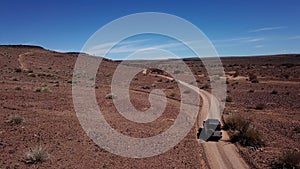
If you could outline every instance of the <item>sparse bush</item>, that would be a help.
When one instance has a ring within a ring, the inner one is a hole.
[[[248,146],[259,147],[263,145],[263,142],[259,133],[254,127],[250,125],[250,121],[249,123],[246,123],[245,126],[242,127],[242,130],[235,134],[231,137],[231,141],[236,142],[236,141],[240,143],[240,144],[244,146]]]
[[[256,75],[252,73],[250,73],[249,76],[249,80],[253,83],[258,83],[259,82],[258,79]]]
[[[45,86],[46,87],[42,87],[41,91],[44,92],[51,92],[51,89],[49,87]]]
[[[170,96],[171,97],[175,97],[177,95],[175,93],[171,93]]]
[[[14,81],[19,81],[18,78],[14,77],[12,77],[11,80]]]
[[[227,96],[225,100],[227,102],[232,102],[233,100],[234,99],[230,96]]]
[[[163,80],[164,79],[161,79],[157,80],[157,82],[162,82]]]
[[[19,86],[15,87],[15,90],[21,90],[23,89]]]
[[[252,89],[247,92],[249,93],[254,93],[254,89],[253,91]]]
[[[41,92],[43,90],[41,88],[37,88],[33,91],[37,92]]]
[[[278,94],[278,92],[276,90],[272,90],[271,94]]]
[[[41,146],[37,146],[39,147],[31,148],[25,155],[25,163],[30,164],[34,164],[41,163],[47,160],[50,156],[48,152],[47,153],[46,149]]]
[[[16,114],[11,114],[9,117],[7,122],[11,125],[17,125],[21,124],[24,120],[25,119],[21,116]]]
[[[18,73],[22,71],[21,68],[16,68],[15,71],[16,72]]]
[[[257,104],[255,108],[257,110],[263,110],[265,108],[265,104],[259,103],[261,104]]]
[[[226,118],[225,119],[224,129],[227,130],[237,130],[239,127],[240,126],[245,123],[245,119],[240,116],[241,115],[236,114],[232,114]]]
[[[50,88],[46,86],[46,87],[39,88],[41,87],[39,87],[34,90],[34,91],[39,93],[40,92],[51,92],[51,89]]]
[[[263,145],[264,144],[258,131],[252,126],[250,121],[246,119],[239,115],[234,114],[225,119],[225,122],[224,129],[230,130],[234,131],[230,138],[232,142],[239,142],[241,145],[246,146],[254,146],[258,147]]]
[[[109,95],[108,93],[105,97],[105,99],[115,99],[117,96],[111,93]]]
[[[281,157],[278,158],[278,161],[276,161],[274,166],[273,167],[273,168],[288,169],[296,169],[300,168],[300,152],[298,151],[294,151],[288,150],[290,151],[284,151],[286,152],[282,153]]]
[[[300,126],[298,126],[294,128],[293,131],[297,133],[300,133]]]

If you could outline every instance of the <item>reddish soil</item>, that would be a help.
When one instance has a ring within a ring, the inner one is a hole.
[[[78,53],[60,53],[30,46],[0,46],[0,83],[1,87],[0,102],[1,113],[0,118],[0,168],[208,168],[202,149],[196,138],[196,125],[190,132],[179,144],[167,152],[157,156],[141,159],[136,159],[121,157],[113,154],[96,145],[87,135],[82,128],[77,118],[72,99],[72,74]],[[300,150],[300,134],[293,130],[300,125],[300,102],[299,98],[300,92],[300,55],[279,55],[277,56],[249,57],[240,57],[222,58],[228,80],[228,94],[234,101],[226,103],[225,114],[238,113],[251,120],[261,134],[266,145],[260,149],[254,150],[237,145],[242,154],[253,167],[260,168],[269,168],[279,157],[282,151],[290,149]],[[159,119],[146,125],[142,125],[128,121],[117,112],[110,99],[105,99],[106,95],[110,93],[110,84],[114,70],[119,63],[104,59],[96,77],[96,90],[97,100],[109,124],[118,131],[126,135],[134,137],[147,137],[159,134],[169,128],[178,113],[180,96],[177,83],[159,77],[144,75],[141,71],[132,82],[130,95],[132,104],[138,109],[143,110],[149,108],[148,94],[152,89],[163,89],[168,99],[167,109]],[[189,82],[209,91],[209,83],[205,69],[199,60],[187,58],[186,62],[194,73],[198,82]],[[51,157],[45,162],[31,165],[24,162],[24,155],[29,149],[40,145],[46,148]],[[18,114],[25,118],[21,125],[11,125],[6,122],[11,114]],[[257,75],[259,83],[251,83],[248,77],[250,73]],[[261,111],[254,108],[260,103],[264,104],[265,108]],[[239,72],[237,77],[231,76],[237,71]],[[41,89],[41,92],[36,92],[36,89]],[[271,94],[274,89],[276,94]]]
[[[0,167],[3,168],[163,168],[205,168],[206,164],[202,157],[202,150],[198,145],[195,132],[196,128],[192,129],[188,135],[176,146],[163,154],[157,156],[141,159],[135,159],[122,157],[112,154],[98,146],[89,138],[81,127],[73,107],[71,88],[72,72],[78,54],[74,53],[61,53],[45,50],[37,47],[21,46],[0,46],[0,70],[2,74],[0,78],[1,92],[0,109],[1,107],[0,122],[0,147],[1,151]],[[97,99],[101,108],[104,108],[104,114],[106,119],[114,129],[126,135],[134,137],[148,137],[165,131],[173,123],[172,119],[176,118],[179,108],[178,95],[173,98],[169,97],[168,105],[162,117],[151,123],[146,125],[140,125],[129,121],[116,112],[111,100],[105,98],[106,94],[110,93],[110,83],[114,69],[119,64],[108,60],[104,60],[97,75],[96,86]],[[134,106],[142,110],[149,106],[148,98],[148,94],[151,89],[143,89],[143,85],[150,85],[156,82],[156,88],[164,88],[168,96],[172,89],[176,93],[176,83],[157,82],[161,78],[155,77],[144,77],[141,72],[132,84],[131,99]],[[40,145],[46,148],[51,157],[45,162],[31,165],[24,162],[24,155],[29,149]],[[25,119],[22,124],[12,126],[6,122],[11,114],[16,114],[20,115]],[[37,87],[41,89],[41,92],[36,92]],[[15,90],[19,86],[22,90]]]
[[[265,143],[264,147],[256,149],[247,148],[237,145],[241,153],[250,164],[252,168],[271,168],[277,162],[284,152],[289,150],[296,151],[300,151],[300,136],[299,132],[300,122],[300,87],[300,55],[278,55],[274,56],[246,57],[236,57],[222,58],[222,62],[227,76],[227,95],[232,98],[232,102],[227,102],[225,109],[225,116],[236,112],[246,118],[251,120],[253,125],[257,128]],[[256,75],[259,83],[252,83],[249,79],[250,74]],[[187,59],[190,65],[195,65],[202,63],[194,59]],[[263,110],[257,110],[256,107],[259,103],[263,105]],[[205,70],[191,66],[195,68],[194,72],[202,72]],[[202,83],[206,83],[206,80],[201,80]],[[298,132],[294,130],[298,127]],[[233,75],[239,75],[236,77]]]

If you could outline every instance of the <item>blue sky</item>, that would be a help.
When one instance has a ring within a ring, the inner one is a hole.
[[[211,1],[175,1],[168,0],[162,1],[154,0],[150,1],[142,0],[135,0],[117,1],[113,0],[89,1],[66,1],[62,2],[57,0],[41,1],[27,0],[29,1],[0,1],[0,44],[33,44],[40,45],[48,49],[63,51],[80,51],[84,44],[93,33],[106,24],[120,17],[131,14],[141,12],[160,12],[172,14],[185,19],[192,23],[202,30],[212,42],[220,56],[251,55],[287,53],[300,53],[300,10],[298,9],[300,5],[300,1],[296,0],[280,0],[276,1],[270,0],[255,0],[249,1],[233,0],[223,1],[219,0]],[[127,40],[127,47],[131,47],[132,50],[138,48],[142,45],[148,47],[162,45],[166,45],[166,43],[171,43],[169,39],[164,41],[163,38],[159,40],[152,40],[158,37],[156,36],[146,39],[142,35],[139,41],[135,38]],[[118,59],[122,58],[120,54],[128,53],[133,51],[128,50],[125,52],[116,52],[108,57]],[[178,48],[178,46],[169,44],[166,49]],[[189,56],[189,54],[182,52],[181,55]]]

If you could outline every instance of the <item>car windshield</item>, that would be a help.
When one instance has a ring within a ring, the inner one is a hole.
[[[211,124],[219,125],[217,124],[219,124],[219,120],[215,119],[208,119],[206,122],[206,123]]]

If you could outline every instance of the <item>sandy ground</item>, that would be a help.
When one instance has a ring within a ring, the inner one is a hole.
[[[225,132],[223,139],[218,142],[199,142],[196,137],[196,132],[202,124],[196,123],[184,139],[177,145],[168,151],[160,155],[142,159],[136,159],[121,157],[113,154],[100,147],[91,140],[82,128],[78,120],[73,106],[72,93],[72,83],[73,69],[78,53],[60,53],[43,49],[38,47],[20,46],[0,46],[0,53],[0,107],[1,111],[0,118],[0,168],[219,168],[248,168],[244,161],[253,168],[271,168],[273,163],[278,159],[283,151],[300,149],[300,136],[294,129],[300,125],[299,102],[300,63],[298,55],[267,56],[256,58],[246,57],[222,58],[223,65],[227,76],[227,93],[234,101],[226,103],[225,114],[238,113],[251,121],[261,134],[266,146],[256,150],[229,143]],[[178,114],[181,98],[177,82],[158,76],[149,76],[141,71],[131,83],[130,94],[132,104],[138,109],[144,111],[150,107],[149,94],[153,89],[161,89],[167,97],[167,103],[166,111],[155,121],[146,125],[140,125],[129,121],[119,114],[110,99],[105,99],[106,95],[110,93],[110,85],[113,73],[119,63],[104,59],[97,73],[95,84],[97,100],[108,123],[119,132],[130,137],[150,137],[166,131],[173,123]],[[208,112],[207,101],[213,97],[209,95],[210,89],[210,83],[214,83],[214,79],[208,79],[205,69],[197,59],[185,59],[195,75],[197,82],[187,82],[191,90],[202,88],[199,93],[203,99],[199,122],[206,118],[205,112]],[[24,154],[36,146],[44,146],[50,155],[49,159],[42,163],[31,165],[24,163]],[[25,119],[21,125],[10,125],[7,121],[11,114],[19,114]],[[251,83],[248,78],[250,72],[257,75],[259,83]],[[266,107],[262,110],[256,110],[255,105],[262,103]],[[240,72],[236,79],[230,75],[236,71]],[[271,94],[275,89],[277,94]],[[167,63],[167,61],[157,63]],[[240,153],[244,159],[241,159]]]

